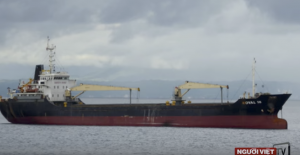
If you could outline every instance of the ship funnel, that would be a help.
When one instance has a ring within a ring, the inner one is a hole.
[[[39,76],[41,73],[43,69],[44,71],[44,65],[36,65],[35,70],[34,81],[35,83],[38,79],[39,80],[40,77]]]

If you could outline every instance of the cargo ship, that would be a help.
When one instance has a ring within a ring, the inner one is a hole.
[[[36,65],[34,77],[27,82],[20,82],[18,89],[9,89],[10,98],[4,99],[0,98],[0,109],[3,116],[10,122],[16,124],[32,124],[55,125],[85,125],[108,126],[160,126],[183,127],[233,128],[260,129],[287,129],[288,125],[286,120],[277,116],[278,113],[291,95],[292,94],[281,94],[255,93],[254,72],[255,74],[255,59],[252,67],[253,73],[253,89],[252,96],[244,94],[235,102],[223,102],[223,89],[228,89],[228,85],[222,85],[199,83],[186,81],[185,83],[174,88],[173,100],[164,103],[150,104],[143,103],[137,104],[131,104],[131,91],[141,91],[137,88],[96,85],[81,84],[77,85],[75,79],[70,79],[70,75],[65,72],[55,72],[54,59],[55,51],[54,53],[55,46],[49,46],[49,37],[46,49],[49,53],[49,70],[44,70],[44,65]],[[86,91],[113,91],[120,90],[129,91],[130,95],[129,103],[125,104],[86,104],[77,97]],[[221,90],[221,99],[220,103],[193,103],[183,100],[183,96],[191,89],[204,89],[206,88],[217,88]],[[82,91],[73,97],[72,91]],[[185,90],[184,94],[180,90]]]

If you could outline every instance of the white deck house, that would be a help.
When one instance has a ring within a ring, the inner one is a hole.
[[[54,62],[55,60],[53,59],[55,54],[56,53],[52,51],[55,49],[55,46],[49,46],[49,37],[48,39],[48,43],[46,49],[46,50],[50,52],[49,55],[49,70],[42,70],[42,71],[39,76],[39,80],[35,81],[34,82],[31,78],[28,83],[24,81],[20,82],[19,87],[20,91],[15,91],[17,90],[10,91],[9,89],[9,94],[11,95],[11,99],[13,94],[15,94],[18,99],[41,99],[42,97],[46,97],[51,101],[64,101],[66,100],[65,95],[65,91],[70,88],[76,86],[76,80],[70,80],[69,77],[70,77],[68,73],[64,72],[55,72]]]

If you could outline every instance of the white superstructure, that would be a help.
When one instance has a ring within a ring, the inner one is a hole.
[[[37,86],[38,86],[39,90],[43,92],[43,94],[49,97],[50,101],[65,101],[65,97],[64,95],[66,90],[76,85],[76,80],[70,80],[69,78],[69,74],[62,72],[50,73],[49,71],[45,71],[45,69],[40,76],[40,79]]]
[[[54,61],[55,52],[53,51],[56,47],[52,45],[50,48],[49,43],[50,39],[48,37],[48,41],[47,45],[46,50],[49,51],[49,70],[42,70],[40,74],[39,75],[39,79],[34,81],[33,79],[29,79],[29,82],[25,83],[25,81],[20,81],[19,88],[19,90],[17,90],[9,91],[10,94],[16,94],[16,97],[20,99],[30,99],[28,98],[36,99],[46,97],[51,101],[65,101],[66,99],[65,95],[65,91],[72,87],[76,86],[76,80],[69,79],[70,77],[68,73],[66,72],[55,72],[55,66]]]

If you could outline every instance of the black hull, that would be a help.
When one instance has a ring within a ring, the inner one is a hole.
[[[91,105],[79,104],[82,102],[68,102],[66,106],[64,106],[63,102],[50,103],[47,99],[33,100],[16,100],[12,99],[0,101],[0,108],[3,115],[7,120],[13,123],[28,124],[46,124],[69,125],[95,125],[140,126],[171,126],[194,127],[215,127],[238,128],[252,128],[275,129],[287,129],[287,123],[285,120],[277,118],[277,114],[291,94],[279,94],[277,95],[262,95],[255,99],[240,99],[233,103],[206,103],[175,105],[166,106],[166,104],[125,104]]]

